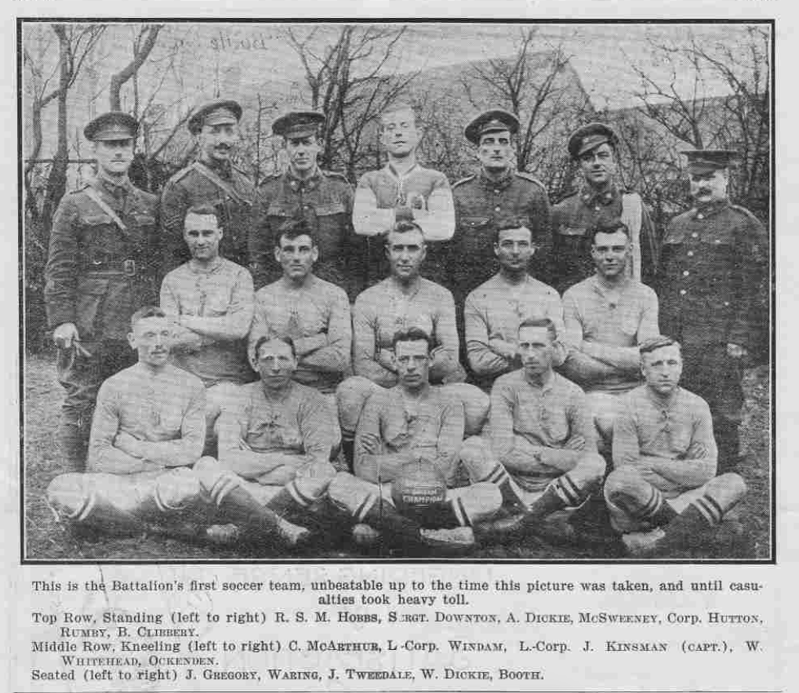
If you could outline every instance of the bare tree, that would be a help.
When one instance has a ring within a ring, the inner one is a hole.
[[[159,33],[164,25],[160,24],[141,25],[138,33],[133,42],[133,56],[130,62],[123,68],[111,76],[109,92],[110,110],[121,110],[120,93],[123,85],[134,77],[134,87],[136,87],[136,75],[149,56],[156,43]]]
[[[689,148],[735,148],[741,157],[732,179],[734,194],[748,206],[765,218],[768,208],[770,145],[770,55],[771,37],[769,29],[763,25],[750,25],[742,28],[736,40],[710,41],[705,37],[697,37],[690,29],[680,40],[665,40],[650,36],[649,41],[653,63],[661,66],[657,72],[650,66],[635,63],[633,67],[640,80],[641,86],[636,95],[641,101],[640,113],[672,140],[674,150],[687,144]]]
[[[50,26],[58,44],[58,61],[51,72],[44,67],[43,57],[53,42],[44,37],[39,55],[34,55],[27,43],[23,53],[23,60],[28,72],[31,87],[30,104],[31,143],[24,172],[24,182],[26,193],[26,209],[32,221],[43,220],[48,230],[53,213],[65,191],[68,160],[68,133],[67,100],[69,92],[104,31],[106,26],[96,25],[54,24]],[[37,170],[37,162],[43,145],[42,118],[43,112],[52,102],[56,102],[58,108],[57,131],[57,144],[46,182],[43,203],[40,208],[37,202],[38,195],[34,188]],[[57,75],[57,87],[53,84]]]
[[[299,57],[304,70],[311,108],[324,112],[326,119],[322,129],[324,148],[319,158],[324,167],[343,167],[350,178],[354,179],[369,155],[363,145],[368,132],[375,130],[374,125],[381,112],[401,95],[418,73],[397,74],[388,68],[400,40],[405,33],[406,27],[363,26],[343,25],[333,41],[327,41],[316,27],[302,36],[294,28],[287,28],[284,33],[285,39]]]
[[[488,104],[495,104],[511,112],[519,119],[520,125],[516,151],[517,168],[538,174],[543,151],[555,144],[552,130],[563,130],[564,121],[570,127],[591,107],[588,97],[569,64],[570,57],[561,44],[554,44],[540,37],[538,28],[525,28],[520,31],[512,57],[492,59],[474,64],[463,75],[461,83],[472,105],[481,111]],[[562,147],[562,141],[555,145]]]

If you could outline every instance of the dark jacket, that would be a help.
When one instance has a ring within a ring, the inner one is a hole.
[[[317,237],[319,257],[314,267],[314,275],[344,288],[352,301],[364,285],[364,251],[361,239],[356,238],[352,227],[353,189],[342,174],[318,170],[307,180],[296,179],[289,171],[266,180],[259,188],[257,221],[250,234],[249,249],[256,289],[281,277],[282,269],[274,258],[274,246],[279,227],[288,220],[304,217]]]
[[[158,252],[157,235],[157,197],[134,187],[127,179],[124,185],[116,186],[99,178],[92,183],[64,196],[55,214],[50,238],[48,259],[45,271],[45,295],[48,326],[54,328],[63,323],[74,323],[82,340],[124,339],[130,329],[130,316],[143,304],[157,302],[156,269]],[[94,190],[125,226],[124,232],[110,215],[90,197],[89,190]]]
[[[187,210],[192,206],[207,205],[214,207],[217,211],[223,231],[223,236],[220,246],[220,254],[235,263],[247,267],[249,263],[247,243],[255,206],[255,190],[253,182],[241,171],[232,166],[211,168],[200,162],[195,162],[174,175],[166,184],[161,194],[161,226],[163,234],[163,257],[162,276],[188,260],[190,255],[183,237],[184,221]],[[229,187],[227,192],[204,173],[210,171]]]
[[[552,286],[561,294],[567,289],[594,274],[595,266],[590,254],[591,243],[589,235],[590,228],[598,224],[606,224],[619,220],[622,214],[622,196],[625,192],[612,185],[606,192],[598,194],[586,186],[563,199],[552,207],[553,269]],[[657,263],[658,243],[655,228],[643,204],[640,234],[641,262],[641,282],[654,287]]]
[[[550,209],[545,186],[526,172],[510,171],[499,181],[490,181],[481,169],[479,173],[459,181],[452,187],[456,214],[456,230],[450,246],[450,288],[460,304],[471,291],[492,277],[499,270],[493,249],[497,224],[507,219],[518,218],[525,220],[532,233],[533,241],[538,247],[531,263],[530,274],[545,283],[549,283],[549,265],[551,253],[550,220]]]
[[[769,323],[768,262],[768,239],[762,224],[746,209],[725,201],[703,210],[692,209],[674,218],[668,226],[663,240],[658,287],[661,332],[681,341],[684,350],[690,352],[705,345],[734,343],[745,347],[751,352],[763,352]]]

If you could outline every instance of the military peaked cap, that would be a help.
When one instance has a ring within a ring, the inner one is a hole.
[[[688,161],[687,169],[689,173],[704,174],[729,167],[732,162],[736,159],[738,155],[736,151],[721,149],[706,149],[702,150],[685,150],[680,153],[685,155]]]
[[[271,127],[274,134],[288,138],[306,137],[310,135],[316,136],[320,125],[325,122],[325,116],[321,113],[317,111],[308,110],[306,111],[292,111],[284,114],[276,119]]]
[[[618,136],[614,129],[603,123],[593,122],[577,129],[570,137],[568,143],[568,150],[571,157],[576,160],[586,153],[603,144],[607,143],[614,148],[618,145]]]
[[[198,106],[187,122],[187,127],[192,134],[198,134],[204,125],[235,124],[240,121],[242,114],[242,108],[238,102],[231,100],[216,100]]]
[[[513,136],[519,131],[519,121],[514,115],[506,111],[499,109],[493,109],[483,112],[476,117],[464,128],[464,137],[475,145],[479,145],[482,135],[492,132],[503,131],[509,131]]]
[[[137,134],[139,125],[137,120],[132,116],[126,113],[117,111],[112,111],[103,114],[90,121],[84,128],[84,134],[87,139],[92,141],[103,140],[117,140],[134,139]]]

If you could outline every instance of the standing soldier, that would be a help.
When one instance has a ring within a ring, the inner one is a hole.
[[[720,473],[731,471],[737,461],[739,450],[738,426],[741,419],[744,398],[741,383],[743,365],[761,349],[768,326],[767,269],[768,239],[760,222],[745,208],[731,204],[727,194],[730,164],[736,152],[725,150],[699,150],[686,152],[691,194],[696,206],[672,220],[665,233],[659,283],[662,331],[682,343],[684,351],[684,381],[687,387],[707,401],[710,407],[719,451]]]
[[[188,121],[188,130],[195,137],[199,151],[199,159],[175,174],[165,185],[161,199],[161,222],[163,234],[163,275],[191,259],[183,238],[183,227],[187,210],[194,206],[209,205],[216,209],[223,235],[220,251],[225,258],[239,265],[248,267],[247,238],[252,219],[255,192],[253,183],[248,176],[231,164],[240,137],[239,126],[243,108],[236,102],[229,99],[207,103],[197,108]]]
[[[325,119],[323,114],[315,111],[292,111],[278,118],[271,127],[274,134],[283,137],[288,159],[288,170],[267,179],[259,188],[259,215],[250,235],[249,248],[256,289],[281,278],[283,270],[274,258],[274,249],[278,242],[278,231],[288,220],[305,219],[318,242],[318,260],[315,266],[315,274],[320,278],[344,288],[352,301],[363,286],[359,246],[352,232],[351,221],[353,202],[352,188],[341,173],[322,171],[316,162],[323,144],[318,130]]]
[[[550,283],[547,266],[550,261],[550,210],[545,186],[529,174],[516,170],[513,164],[513,138],[519,130],[519,122],[514,115],[499,109],[493,109],[480,114],[467,125],[464,131],[466,139],[476,147],[481,166],[479,172],[456,183],[453,188],[457,225],[451,248],[449,267],[450,277],[448,286],[453,292],[460,317],[463,309],[463,303],[468,294],[497,273],[499,264],[493,260],[499,223],[510,218],[521,219],[531,232],[533,245],[538,249],[531,264],[530,273],[542,282]]]
[[[417,160],[417,149],[424,131],[417,125],[415,112],[408,104],[395,104],[382,114],[380,120],[380,139],[387,152],[388,160],[384,168],[365,173],[357,184],[353,222],[356,234],[368,238],[368,284],[374,284],[389,272],[383,250],[386,234],[399,221],[414,221],[422,231],[429,252],[427,277],[437,283],[444,283],[447,246],[454,233],[454,215],[452,194],[445,173],[421,166]]]
[[[585,125],[574,132],[569,139],[568,150],[572,159],[579,164],[583,179],[580,188],[554,206],[552,211],[553,249],[553,286],[561,293],[573,285],[594,275],[594,265],[590,251],[591,247],[590,229],[597,226],[609,227],[620,220],[630,232],[631,258],[627,272],[635,279],[649,285],[653,285],[657,256],[657,241],[654,227],[640,196],[636,193],[621,190],[615,180],[618,164],[618,135],[612,128],[602,123],[595,122]]]
[[[84,465],[92,416],[99,387],[104,380],[133,362],[133,356],[126,339],[131,315],[141,305],[152,301],[156,291],[152,263],[156,255],[156,197],[133,186],[128,177],[139,123],[132,116],[121,112],[108,112],[89,122],[84,129],[84,136],[91,141],[97,164],[97,176],[92,182],[63,198],[54,217],[45,276],[45,294],[48,323],[58,350],[57,367],[59,381],[66,390],[58,433],[58,440],[64,464],[72,471],[81,471]]]

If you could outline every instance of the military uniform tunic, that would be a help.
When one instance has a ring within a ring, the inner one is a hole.
[[[54,328],[65,323],[75,323],[81,346],[89,355],[80,352],[75,348],[59,349],[57,367],[59,381],[66,390],[61,422],[78,428],[86,440],[98,389],[105,379],[135,361],[135,354],[126,341],[131,315],[142,305],[155,303],[157,294],[154,266],[157,262],[156,197],[133,186],[127,178],[119,185],[99,175],[96,180],[63,198],[54,216],[45,275],[45,296],[48,326]],[[124,225],[124,231],[92,196],[97,196]]]
[[[353,190],[343,175],[317,169],[311,177],[305,180],[297,178],[289,171],[266,180],[259,188],[259,209],[257,222],[250,235],[249,246],[256,289],[278,280],[282,275],[282,269],[274,258],[274,248],[278,232],[283,222],[304,217],[317,237],[319,257],[314,267],[315,275],[344,289],[352,301],[363,286],[363,248],[352,229]]]
[[[452,187],[456,213],[456,228],[450,250],[448,287],[452,290],[460,312],[466,296],[497,273],[498,267],[493,248],[497,224],[507,219],[522,218],[532,233],[532,240],[538,247],[530,266],[530,274],[550,285],[548,267],[551,243],[550,230],[550,209],[546,190],[542,184],[526,172],[510,171],[498,181],[490,180],[482,170],[477,174],[459,181]]]
[[[744,346],[754,357],[764,348],[768,325],[768,240],[761,224],[749,211],[725,201],[707,208],[690,210],[673,219],[666,230],[659,273],[660,324],[662,332],[682,342],[684,365],[683,380],[686,387],[708,401],[714,418],[739,423],[743,401],[740,362],[727,355],[727,343]]]
[[[594,275],[595,267],[590,252],[591,244],[589,232],[592,227],[599,224],[604,225],[620,220],[622,216],[622,192],[614,184],[602,192],[596,192],[586,185],[579,190],[554,205],[552,209],[553,263],[552,267],[553,275],[551,284],[561,294],[575,284]],[[657,246],[654,226],[644,205],[642,203],[640,237],[641,259],[641,282],[653,286],[657,257]]]
[[[255,191],[252,181],[241,171],[231,165],[217,166],[199,162],[195,162],[174,175],[165,185],[161,198],[161,224],[163,235],[163,259],[162,276],[189,260],[190,255],[183,237],[184,223],[187,210],[195,206],[205,205],[214,207],[217,211],[220,226],[224,233],[220,246],[220,255],[237,264],[248,267],[250,260],[247,247],[249,230],[253,222]],[[226,185],[227,191],[213,179],[219,179]]]

